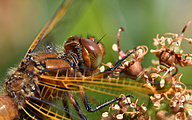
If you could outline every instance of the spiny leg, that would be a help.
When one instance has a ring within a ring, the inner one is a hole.
[[[87,119],[85,115],[77,102],[74,97],[71,93],[68,93],[69,98],[70,102],[73,106],[82,120],[87,120]]]
[[[67,112],[65,112],[67,118],[71,118],[70,114],[69,113],[69,109],[67,101],[67,97],[66,99],[67,96],[65,96],[69,93],[65,92],[63,98],[62,103],[63,101],[63,105],[65,109]]]
[[[81,99],[82,99],[86,109],[88,112],[93,112],[98,110],[114,102],[118,100],[120,100],[123,99],[118,97],[104,103],[94,108],[92,108],[89,102],[85,92],[83,88],[84,87],[79,86],[79,88]],[[125,97],[132,97],[132,95],[128,95]]]

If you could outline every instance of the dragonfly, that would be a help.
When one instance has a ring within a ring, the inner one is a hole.
[[[132,97],[127,92],[134,88],[138,90],[132,93],[140,93],[140,91],[144,91],[151,94],[151,90],[142,87],[142,83],[137,83],[129,81],[126,78],[120,79],[116,77],[112,77],[114,72],[122,62],[136,50],[136,48],[113,65],[113,67],[107,69],[103,72],[99,72],[100,65],[102,61],[104,53],[104,48],[101,43],[97,42],[94,37],[90,37],[84,38],[80,36],[72,36],[67,39],[64,45],[63,51],[58,50],[50,45],[46,46],[44,51],[38,51],[39,44],[47,40],[46,38],[56,25],[61,18],[65,15],[73,2],[70,0],[63,2],[54,15],[37,36],[29,48],[24,57],[14,72],[7,81],[5,88],[7,92],[7,95],[0,95],[0,102],[2,105],[0,112],[0,117],[3,119],[13,119],[17,118],[24,119],[81,119],[87,120],[87,117],[82,108],[76,99],[76,95],[81,100],[86,110],[91,113],[99,110],[120,99],[119,95],[124,94],[128,97]],[[111,96],[111,99],[93,108],[89,102],[87,95],[90,92],[94,92],[98,94],[102,94],[105,96]],[[73,108],[68,108],[70,103]],[[60,102],[60,105],[56,104]]]

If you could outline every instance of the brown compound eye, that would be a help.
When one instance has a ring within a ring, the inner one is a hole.
[[[101,51],[103,57],[105,51],[104,47],[101,43],[97,43],[97,44],[99,47]]]
[[[102,53],[102,57],[103,56],[105,51],[104,47],[101,43],[97,42],[97,44],[99,47]],[[88,37],[88,39],[93,41],[96,42],[94,37]],[[104,34],[103,38],[105,36]]]
[[[95,42],[95,38],[93,37],[88,37],[87,39],[91,40]]]
[[[103,56],[105,51],[103,45],[101,43],[97,42],[97,44],[99,47],[102,53],[102,57]],[[88,39],[93,41],[96,42],[94,37],[88,37]]]
[[[102,43],[97,43],[99,44],[95,43],[92,39],[81,39],[81,44],[83,45],[83,49],[82,53],[83,59],[85,63],[85,66],[91,68],[98,68],[101,63],[103,58],[104,48],[104,47],[100,45]]]

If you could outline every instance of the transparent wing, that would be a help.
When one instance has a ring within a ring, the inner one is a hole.
[[[91,105],[96,106],[97,106],[114,98],[118,97],[122,94],[127,95],[131,94],[134,98],[133,99],[139,98],[139,102],[142,104],[144,101],[147,105],[148,103],[149,95],[154,93],[154,91],[153,91],[148,88],[143,86],[144,84],[141,82],[137,82],[128,78],[116,79],[118,78],[113,78],[93,77],[95,76],[87,77],[59,77],[43,75],[40,75],[41,80],[39,81],[38,85],[43,87],[41,89],[41,93],[42,97],[46,99],[47,101],[60,98],[62,99],[61,96],[65,96],[65,92],[69,92],[73,94],[76,98],[77,102],[78,102],[85,113],[87,118],[98,118],[98,120],[101,116],[101,112],[108,111],[109,107],[110,106],[106,106],[105,108],[93,113],[88,113],[85,108],[82,102],[82,100],[79,94],[79,87],[83,87]],[[72,112],[75,116],[75,111],[72,105],[71,106],[69,102],[70,109],[69,107],[71,113]]]
[[[66,111],[65,108],[60,107],[58,107],[62,105],[58,105],[58,106],[52,103],[47,102],[37,98],[33,98],[35,99],[29,101],[27,100],[25,101],[26,105],[26,107],[21,109],[26,113],[24,117],[28,119],[28,118],[37,119],[50,119],[61,120],[61,119],[65,120],[69,120],[71,119],[66,117],[66,112],[72,116],[76,119],[80,119],[79,117],[74,115],[74,114],[71,113]],[[36,102],[39,101],[40,103]],[[32,101],[35,100],[37,101]]]
[[[69,37],[68,32],[72,27],[73,26],[80,15],[82,15],[84,8],[87,8],[85,7],[89,2],[89,0],[78,1],[68,0],[64,0],[54,15],[47,23],[40,32],[35,39],[29,48],[24,58],[30,53],[32,53],[32,52],[44,49],[47,45],[51,45],[52,43],[56,43],[57,41],[61,41],[63,42]],[[74,14],[75,8],[78,7],[78,11],[75,12],[78,14]],[[75,20],[72,21],[72,18],[73,20],[75,16]]]
[[[49,21],[48,22],[40,32],[35,39],[29,48],[24,58],[30,53],[34,51],[36,48],[39,42],[51,31],[58,20],[63,16],[64,16],[70,6],[70,5],[72,2],[72,0],[67,0],[65,3],[63,2],[60,7],[55,14],[51,20]]]

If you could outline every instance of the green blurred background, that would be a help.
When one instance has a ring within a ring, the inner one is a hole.
[[[99,39],[104,35],[107,34],[102,41],[105,47],[106,52],[104,58],[104,64],[108,61],[114,62],[118,60],[118,56],[117,52],[113,52],[111,48],[112,44],[116,42],[118,27],[122,27],[126,30],[121,34],[120,43],[123,50],[131,49],[139,45],[147,45],[151,49],[156,47],[152,46],[153,40],[157,33],[163,34],[164,33],[171,32],[180,34],[181,31],[188,21],[192,20],[192,1],[188,0],[150,0],[146,1],[142,0],[93,0],[87,2],[87,0],[78,0],[74,0],[74,5],[69,9],[69,13],[64,17],[66,19],[58,29],[60,31],[53,36],[59,36],[57,40],[59,45],[63,46],[64,41],[70,36],[75,35],[81,35],[86,37],[88,33]],[[21,60],[32,42],[41,29],[52,16],[62,1],[42,0],[43,1],[35,0],[31,1],[21,0],[14,1],[10,0],[0,0],[0,74],[0,79],[3,80],[6,78],[6,71],[10,68],[16,66]],[[192,83],[190,79],[190,73],[192,69],[190,66],[185,68],[180,68],[178,71],[184,73],[183,79],[185,79],[187,83]],[[145,68],[151,65],[151,59],[155,58],[155,54],[148,53],[142,63]],[[191,37],[192,26],[188,27],[184,36]],[[191,45],[183,48],[185,52],[191,52]],[[62,33],[63,37],[59,37]]]

